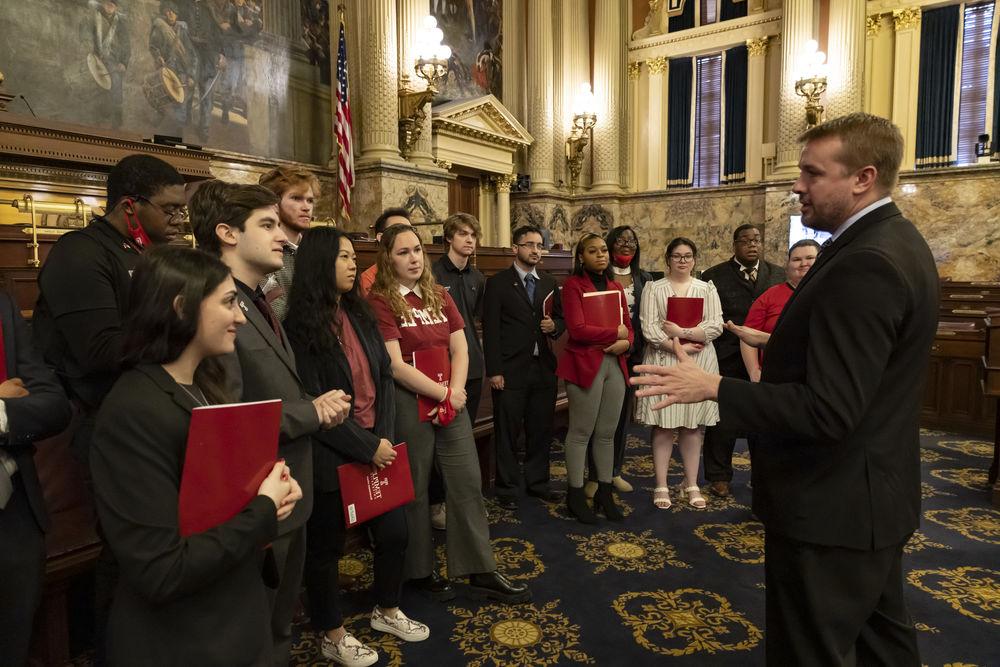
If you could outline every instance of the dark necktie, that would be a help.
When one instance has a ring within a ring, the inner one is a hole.
[[[528,274],[525,278],[525,286],[529,300],[533,305],[535,294],[535,285],[536,279],[533,274]]]
[[[827,239],[821,244],[819,252],[817,256],[828,248],[832,245],[834,240],[832,236]]]
[[[743,271],[748,282],[755,283],[757,278],[757,267],[751,268],[744,267]]]
[[[254,292],[253,303],[261,313],[269,324],[279,341],[283,343],[283,339],[279,322],[275,314],[263,293],[259,289]]]

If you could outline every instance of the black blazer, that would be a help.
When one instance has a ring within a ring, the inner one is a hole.
[[[313,435],[313,469],[316,492],[329,492],[339,489],[338,466],[348,462],[370,463],[382,437],[394,443],[395,401],[395,388],[385,344],[374,321],[366,322],[348,311],[348,316],[361,343],[368,361],[376,393],[375,404],[375,424],[372,432],[360,427],[352,418],[329,430],[322,430]],[[307,343],[309,334],[290,328],[288,333],[297,361],[304,390],[317,396],[333,389],[340,389],[353,397],[353,374],[347,358],[340,346],[334,346],[321,355],[311,352]],[[355,412],[352,401],[351,418]]]
[[[540,359],[544,367],[554,373],[557,361],[551,349],[549,338],[556,339],[565,331],[560,292],[554,278],[546,272],[536,269],[539,279],[536,285],[534,302],[529,301],[526,290],[514,265],[487,278],[484,299],[483,334],[486,376],[504,375],[506,387],[518,388],[528,376],[528,368],[533,356],[534,345],[538,345]],[[547,337],[540,329],[543,301],[550,292],[554,292],[553,314],[556,330]]]
[[[893,203],[866,214],[820,255],[786,305],[767,346],[760,385],[724,377],[719,390],[720,420],[757,433],[753,458],[753,507],[767,529],[799,541],[859,549],[882,548],[900,542],[918,527],[920,501],[919,414],[930,350],[936,329],[939,285],[935,262],[925,240]]]
[[[29,328],[21,317],[14,301],[8,294],[0,292],[0,323],[2,327],[7,378],[21,378],[29,395],[21,398],[2,399],[7,418],[7,433],[0,437],[0,446],[15,461],[35,518],[43,532],[49,528],[49,521],[33,458],[35,448],[33,443],[61,432],[68,425],[71,415],[70,405],[58,379],[32,344]]]
[[[143,365],[123,373],[105,399],[98,414],[90,458],[98,512],[104,536],[121,569],[112,607],[108,632],[110,665],[266,665],[271,659],[270,606],[261,576],[262,548],[278,535],[274,502],[259,495],[232,519],[203,533],[180,538],[177,521],[178,497],[193,399],[158,365]]]
[[[784,281],[786,277],[785,270],[781,267],[761,259],[759,263],[757,281],[752,284],[746,280],[737,261],[733,258],[712,267],[702,273],[701,280],[712,281],[718,292],[723,312],[723,321],[731,320],[737,324],[742,324],[753,302],[764,292],[771,287]],[[748,378],[739,347],[739,339],[732,333],[724,329],[720,337],[713,341],[717,356],[721,373],[726,376]]]
[[[634,342],[627,362],[631,365],[641,364],[643,358],[645,342],[642,331],[639,308],[640,308],[642,292],[645,284],[653,279],[651,274],[644,270],[640,269],[633,274],[633,282],[634,304],[630,311],[634,336]]]

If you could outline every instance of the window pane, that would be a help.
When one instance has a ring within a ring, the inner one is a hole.
[[[722,55],[712,55],[696,59],[696,95],[694,137],[694,187],[719,186],[720,160],[722,66]]]
[[[986,132],[986,98],[990,51],[990,35],[995,3],[989,2],[966,7],[964,16],[958,133],[957,164],[964,165],[976,163],[975,146],[978,135]]]

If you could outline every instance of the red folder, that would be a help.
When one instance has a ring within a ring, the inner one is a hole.
[[[183,537],[203,532],[227,521],[240,512],[257,494],[260,485],[276,462],[282,407],[280,399],[256,402],[197,407],[192,410],[179,495],[178,515],[179,533]]]
[[[542,308],[543,317],[547,317],[551,318],[553,311],[554,305],[554,301],[555,289],[547,295],[543,301]]]
[[[589,325],[614,329],[623,324],[621,293],[617,290],[601,291],[584,293],[582,301],[585,322]]]
[[[412,478],[408,459],[407,444],[403,442],[394,447],[397,455],[391,465],[379,470],[369,463],[349,463],[338,466],[338,471],[346,526],[351,527],[411,502],[415,496]]]
[[[413,351],[413,363],[414,367],[428,377],[444,387],[449,386],[450,376],[450,349],[445,346]],[[421,422],[433,421],[433,417],[426,414],[438,406],[439,400],[435,397],[428,397],[418,394],[418,409]]]
[[[703,319],[704,299],[700,297],[682,297],[670,296],[667,300],[666,320],[672,322],[682,328],[692,328],[699,325]],[[685,339],[681,339],[681,343],[692,342]]]

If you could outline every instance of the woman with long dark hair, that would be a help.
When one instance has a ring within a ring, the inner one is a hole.
[[[432,466],[438,465],[446,488],[447,528],[446,549],[448,576],[469,576],[469,592],[474,596],[510,603],[530,600],[530,592],[526,585],[514,583],[498,572],[489,537],[489,528],[482,493],[479,463],[469,416],[465,408],[465,390],[468,356],[463,320],[451,296],[435,281],[419,238],[411,227],[398,225],[387,228],[380,239],[377,260],[378,272],[369,298],[377,316],[396,384],[396,438],[407,442],[416,498],[405,508],[410,535],[406,559],[406,574],[414,585],[440,601],[456,596],[449,582],[437,574],[429,513],[428,486]],[[446,388],[413,366],[414,353],[436,351],[446,357],[450,366],[450,384]],[[434,400],[437,406],[420,415],[418,395]]]
[[[345,630],[338,597],[339,561],[343,554],[346,531],[337,467],[348,462],[370,463],[381,468],[392,463],[396,455],[394,449],[395,392],[389,357],[370,306],[359,294],[356,257],[352,242],[344,233],[328,226],[307,231],[296,253],[296,269],[288,301],[288,311],[284,324],[293,348],[304,389],[315,396],[339,388],[352,397],[350,418],[340,425],[313,437],[314,505],[307,526],[308,535],[305,575],[312,624],[322,634],[321,649],[324,656],[342,665],[371,665],[379,659],[376,650],[364,645]],[[399,609],[404,559],[408,536],[404,508],[396,508],[365,523],[374,549],[374,590],[377,603],[370,617],[370,626],[409,641],[422,641],[430,635],[427,626],[409,618]]]
[[[134,271],[130,292],[131,309],[125,323],[124,372],[110,391],[98,414],[90,459],[101,529],[122,571],[108,623],[109,664],[270,665],[271,657],[270,607],[261,576],[264,547],[277,537],[277,522],[289,516],[303,493],[282,460],[276,463],[257,491],[257,495],[234,518],[206,531],[185,537],[179,534],[177,508],[192,408],[227,402],[223,371],[216,357],[233,352],[237,327],[246,321],[236,302],[236,287],[226,266],[203,251],[165,246],[148,252]]]
[[[558,360],[557,375],[565,380],[569,407],[569,424],[565,447],[568,483],[567,504],[570,513],[583,523],[596,523],[596,516],[587,504],[583,485],[588,440],[593,439],[592,447],[597,471],[598,487],[594,496],[594,508],[603,511],[608,519],[620,521],[624,518],[615,502],[612,490],[613,460],[613,436],[623,403],[627,373],[626,359],[633,340],[632,324],[622,286],[615,281],[609,267],[609,254],[605,240],[597,234],[587,233],[579,240],[575,249],[573,275],[566,280],[562,289],[562,301],[568,341]],[[609,327],[588,323],[584,303],[587,293],[616,291],[619,326]]]

